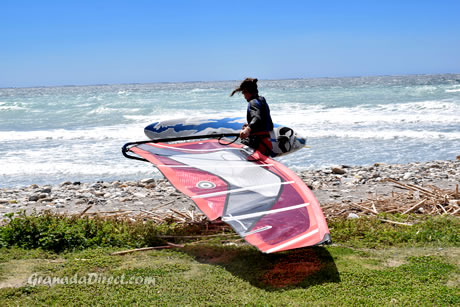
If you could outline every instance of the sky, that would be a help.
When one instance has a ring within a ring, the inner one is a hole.
[[[434,0],[336,1],[290,0],[204,1],[196,0],[106,1],[102,0],[48,1],[0,0],[0,87],[12,87],[167,82],[237,80],[250,76],[262,79],[278,79],[386,75],[460,73],[460,0]]]

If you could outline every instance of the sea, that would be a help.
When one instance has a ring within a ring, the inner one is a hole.
[[[161,174],[151,164],[124,158],[120,148],[127,142],[145,140],[144,127],[153,122],[175,118],[194,117],[218,118],[232,116],[245,117],[247,103],[241,95],[229,96],[240,80],[228,81],[99,85],[16,88],[0,88],[0,187],[19,187],[34,184],[57,184],[67,181],[90,182],[160,178]],[[369,165],[379,162],[394,164],[440,160],[455,160],[460,153],[460,74],[424,75],[266,80],[258,81],[260,94],[268,100],[274,122],[291,128],[306,137],[310,147],[277,159],[294,170],[319,169],[337,165]]]

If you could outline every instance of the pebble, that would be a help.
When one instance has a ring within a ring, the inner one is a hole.
[[[140,182],[143,184],[151,184],[155,182],[155,179],[153,178],[145,178],[147,179],[142,179]]]
[[[29,196],[28,200],[31,201],[35,202],[39,200],[39,196],[37,195],[33,195]]]
[[[171,208],[188,210],[195,207],[192,201],[186,196],[179,192],[165,179],[146,178],[138,181],[115,182],[104,182],[100,181],[91,183],[65,181],[60,184],[51,186],[47,185],[39,186],[35,184],[20,188],[0,188],[0,215],[21,210],[29,211],[60,208],[69,213],[79,213],[90,204],[101,207],[101,211],[111,211],[121,208],[125,210],[153,210],[155,207],[170,203],[158,210],[167,210]],[[377,193],[385,193],[389,196],[394,189],[393,184],[384,181],[389,178],[417,185],[435,185],[441,188],[455,189],[460,182],[460,159],[450,161],[434,161],[422,163],[394,164],[376,163],[366,166],[355,166],[337,165],[320,169],[303,171],[298,174],[313,192],[320,203],[335,203],[355,201],[372,197]]]
[[[342,175],[346,173],[346,172],[343,168],[339,167],[335,167],[331,169],[333,174],[337,174]]]

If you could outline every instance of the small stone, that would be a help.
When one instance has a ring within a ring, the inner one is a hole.
[[[5,204],[9,202],[9,200],[7,199],[0,199],[0,204]]]
[[[39,196],[37,195],[31,195],[28,200],[31,201],[35,202],[39,200]]]
[[[61,187],[62,186],[72,185],[72,182],[68,181],[61,183]]]
[[[43,189],[39,192],[43,193],[47,193],[47,194],[51,193],[51,188],[47,188]]]
[[[140,182],[143,184],[150,184],[155,182],[155,179],[151,178],[144,178],[146,179],[142,179]]]
[[[332,167],[332,173],[342,175],[346,173],[346,171],[342,168],[338,167],[334,167],[333,169]]]

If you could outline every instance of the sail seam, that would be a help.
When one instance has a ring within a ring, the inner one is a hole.
[[[311,204],[309,203],[305,203],[297,205],[288,207],[287,207],[276,209],[258,212],[238,216],[234,216],[222,217],[222,221],[227,221],[240,220],[247,219],[264,215],[272,214],[282,212],[293,210],[305,207],[306,207]]]
[[[204,194],[192,196],[192,199],[199,198],[204,198],[218,196],[234,193],[251,190],[254,190],[267,187],[278,186],[288,184],[292,184],[295,182],[293,181],[289,181],[287,182],[283,182],[272,184],[267,184],[242,188],[235,189],[226,191]]]

